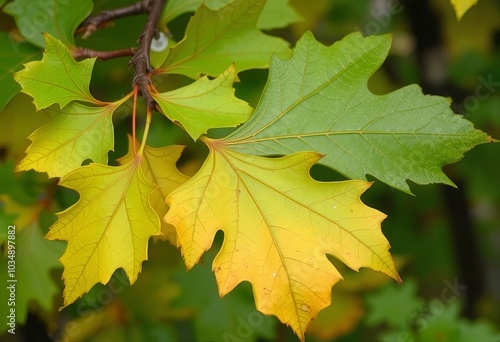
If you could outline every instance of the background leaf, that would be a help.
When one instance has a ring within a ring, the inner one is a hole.
[[[18,70],[23,63],[36,59],[39,57],[41,51],[30,44],[14,40],[7,32],[0,32],[0,45],[2,48],[0,51],[0,89],[3,89],[0,93],[0,112],[4,109],[7,104],[12,98],[16,94],[20,91],[20,88],[13,78],[13,72]]]
[[[30,143],[27,137],[35,130],[49,121],[49,117],[41,112],[37,113],[31,99],[28,95],[19,92],[0,113],[0,121],[3,123],[0,126],[0,149],[3,149],[16,164],[25,157],[25,151]]]
[[[68,47],[74,47],[74,33],[79,24],[91,13],[94,3],[90,0],[79,0],[77,7],[72,0],[60,0],[56,1],[50,0],[14,0],[5,6],[4,11],[14,17],[21,33],[26,40],[40,47],[44,47],[45,43],[41,33],[47,33],[52,35],[59,39]]]
[[[8,316],[10,308],[15,308],[16,321],[19,324],[24,324],[27,319],[29,307],[35,303],[45,312],[50,312],[54,305],[54,298],[59,292],[59,288],[51,275],[52,270],[62,268],[58,260],[65,248],[61,242],[50,242],[43,239],[43,233],[40,223],[37,219],[44,208],[38,203],[31,205],[21,205],[8,196],[0,195],[0,218],[5,207],[5,214],[13,213],[17,214],[15,219],[5,217],[9,221],[4,222],[2,232],[7,232],[7,226],[15,225],[15,238],[13,247],[15,252],[14,257],[16,265],[13,279],[9,277],[7,271],[7,263],[9,259],[6,252],[0,259],[0,265],[6,270],[1,278],[6,285],[0,289],[0,297],[6,301],[1,313]],[[6,305],[11,292],[6,287],[12,284],[15,286],[15,307]],[[8,251],[6,235],[5,240],[1,239],[2,250]],[[1,327],[1,331],[11,327],[6,325]],[[8,279],[18,281],[9,284]]]

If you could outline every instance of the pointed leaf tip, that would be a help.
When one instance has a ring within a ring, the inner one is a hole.
[[[49,107],[53,104],[59,104],[60,108],[64,107],[72,101],[80,101],[89,102],[95,104],[101,104],[90,94],[89,87],[90,81],[95,58],[91,59],[86,59],[80,62],[75,61],[68,49],[57,39],[47,33],[44,35],[46,43],[46,47],[41,61],[34,61],[25,64],[23,70],[14,73],[14,78],[21,86],[23,92],[31,96],[35,105],[38,110]]]
[[[212,265],[222,297],[244,280],[252,283],[257,308],[260,312],[277,316],[281,321],[291,326],[301,340],[310,321],[321,310],[330,304],[331,287],[343,277],[325,256],[330,253],[356,271],[361,267],[370,267],[401,281],[388,250],[390,245],[380,231],[380,224],[386,215],[363,204],[359,196],[371,185],[365,181],[318,182],[310,177],[310,169],[322,156],[313,152],[303,152],[279,158],[266,158],[247,155],[230,150],[219,142],[210,151],[209,155],[200,171],[192,178],[171,193],[166,200],[171,207],[165,219],[176,227],[183,256],[188,270],[197,263],[203,253],[211,247],[214,236],[219,229],[224,231],[224,242]]]

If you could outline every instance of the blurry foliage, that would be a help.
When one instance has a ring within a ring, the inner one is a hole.
[[[61,266],[56,260],[63,253],[59,242],[40,240],[55,219],[53,213],[75,202],[77,198],[75,192],[58,187],[44,175],[32,172],[13,173],[29,142],[25,137],[47,120],[42,111],[37,113],[26,95],[18,93],[0,113],[0,222],[3,227],[14,222],[18,224],[19,252],[32,260],[27,267],[23,287],[19,288],[18,303],[35,316],[20,316],[21,332],[15,336],[6,333],[7,325],[0,325],[2,341],[44,340],[67,341],[295,341],[296,337],[273,317],[264,316],[255,310],[250,286],[243,283],[221,300],[218,296],[210,264],[223,239],[219,234],[212,248],[192,271],[186,273],[179,252],[166,242],[158,241],[150,245],[150,255],[136,284],[130,287],[123,272],[117,271],[107,286],[97,285],[89,293],[62,312],[56,311],[61,304]],[[383,229],[392,246],[392,251],[405,267],[400,271],[405,283],[399,286],[371,271],[343,272],[346,280],[333,290],[332,306],[320,313],[307,334],[307,341],[482,341],[500,341],[499,335],[493,332],[492,325],[500,326],[500,190],[497,176],[500,163],[498,150],[487,146],[480,146],[467,154],[462,161],[446,170],[452,180],[459,181],[465,193],[473,223],[480,258],[484,265],[486,291],[475,307],[475,314],[482,320],[471,322],[459,317],[461,297],[438,307],[444,280],[456,278],[458,268],[451,233],[452,228],[441,192],[442,186],[412,187],[415,198],[377,182],[362,199],[369,205],[391,214],[384,222]],[[401,3],[397,1],[290,0],[304,20],[288,28],[271,31],[294,43],[306,30],[311,30],[319,41],[329,44],[356,30],[369,34],[392,32],[394,36],[392,52],[384,67],[373,76],[368,85],[375,94],[382,94],[418,80],[421,71],[415,56],[416,43]],[[463,97],[473,96],[482,78],[500,82],[500,6],[497,0],[481,0],[458,21],[449,0],[431,0],[432,5],[443,27],[447,80]],[[111,101],[129,92],[133,74],[127,67],[127,59],[122,58],[96,63],[90,90],[98,98]],[[105,29],[97,31],[89,40],[75,39],[75,45],[104,50],[134,46],[145,22],[144,16],[134,16],[117,21]],[[495,137],[500,138],[500,87],[496,86],[464,115],[478,127]],[[235,84],[237,96],[255,106],[267,78],[266,70],[251,70],[240,73],[241,84]],[[153,146],[168,143],[185,144],[191,140],[176,126],[154,116],[148,142]],[[124,111],[114,117],[116,150],[110,154],[110,161],[126,154],[130,112]],[[179,163],[180,170],[191,175],[197,170],[206,151],[198,144],[188,148]],[[7,35],[20,39],[12,19],[0,11],[0,40],[4,45]],[[179,40],[190,16],[186,13],[169,24],[175,40]],[[188,84],[184,77],[173,75],[158,87],[163,91]],[[132,1],[96,0],[94,11],[122,6]],[[39,50],[23,42],[20,50],[30,59],[39,59]],[[342,179],[319,167],[314,169],[316,179]],[[48,338],[42,339],[44,332],[31,330],[33,318],[44,322]],[[17,86],[0,79],[3,96],[8,96],[6,87]],[[53,270],[43,278],[33,278],[41,271],[40,266]],[[8,63],[2,52],[6,46],[0,48],[0,70]],[[40,259],[41,248],[48,248],[51,252]],[[55,201],[48,206],[43,200],[51,195]],[[1,316],[5,317],[5,305],[1,302]],[[370,292],[363,299],[361,292]],[[0,234],[0,242],[7,237]]]

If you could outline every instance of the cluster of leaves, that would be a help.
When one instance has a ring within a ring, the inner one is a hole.
[[[379,340],[385,342],[408,341],[422,342],[445,341],[464,342],[476,340],[494,342],[500,340],[500,335],[494,331],[491,325],[483,321],[470,322],[459,317],[460,305],[457,295],[461,295],[454,284],[449,283],[450,288],[446,298],[436,298],[427,303],[421,298],[417,296],[417,287],[415,281],[409,279],[403,286],[397,287],[390,285],[368,296],[366,300],[371,312],[366,318],[367,324],[372,325],[385,324],[390,328],[381,335]],[[405,303],[404,307],[400,303]]]
[[[79,202],[61,212],[45,238],[69,242],[61,261],[64,266],[64,308],[100,283],[107,284],[116,270],[122,267],[131,283],[135,282],[147,257],[149,237],[161,235],[180,248],[188,269],[192,268],[211,246],[218,230],[224,231],[224,242],[212,264],[221,297],[245,280],[251,283],[258,311],[279,317],[302,339],[311,320],[331,302],[331,287],[343,278],[327,257],[329,253],[354,270],[369,267],[400,281],[380,225],[385,215],[363,204],[360,197],[371,184],[366,178],[368,174],[399,190],[410,192],[407,179],[419,184],[452,183],[441,170],[442,166],[459,160],[466,151],[491,139],[449,109],[449,99],[423,95],[419,87],[412,85],[379,97],[369,91],[366,83],[385,60],[391,43],[390,36],[363,37],[357,32],[328,47],[319,43],[311,34],[305,34],[292,51],[285,40],[265,34],[261,30],[283,27],[300,18],[285,1],[246,0],[216,1],[168,1],[160,20],[162,28],[183,13],[194,11],[181,41],[170,47],[152,74],[153,85],[173,73],[194,79],[188,86],[160,93],[152,85],[151,94],[164,116],[184,129],[193,140],[200,140],[208,146],[209,154],[200,170],[191,178],[177,171],[176,165],[184,147],[172,145],[154,149],[146,144],[152,116],[148,113],[142,143],[130,137],[128,154],[119,160],[119,166],[108,166],[108,152],[114,149],[113,114],[133,96],[133,92],[111,103],[96,99],[89,90],[95,59],[74,60],[74,30],[92,10],[92,1],[83,1],[77,12],[65,2],[55,2],[48,8],[28,5],[29,1],[17,0],[8,4],[4,10],[16,18],[21,34],[31,43],[44,48],[43,58],[31,44],[14,42],[8,34],[0,36],[17,54],[7,66],[8,70],[28,61],[13,77],[32,98],[36,109],[45,113],[49,120],[30,135],[31,144],[16,170],[35,170],[60,179],[59,185],[79,192]],[[235,96],[233,85],[240,71],[269,67],[269,79],[256,109]],[[336,170],[352,180],[340,182],[318,182],[308,174],[316,162]],[[46,32],[43,37],[32,34],[34,27],[22,24],[42,11],[72,13],[44,22],[35,30]],[[225,137],[217,140],[206,135],[209,129],[242,125]],[[4,78],[8,89],[0,98],[3,107],[19,89],[11,78]]]

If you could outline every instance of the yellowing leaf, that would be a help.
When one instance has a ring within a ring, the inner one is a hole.
[[[236,72],[233,65],[216,79],[211,80],[204,76],[188,86],[164,93],[156,94],[152,94],[153,98],[157,101],[164,113],[170,120],[180,122],[193,139],[197,139],[201,134],[206,133],[208,129],[218,127],[233,127],[246,121],[252,112],[252,108],[244,101],[239,99],[234,96],[234,89],[232,86],[236,78]]]
[[[58,40],[49,34],[45,34],[46,47],[41,61],[35,61],[24,64],[26,68],[13,74],[15,79],[21,86],[23,92],[33,97],[33,101],[37,110],[45,108],[56,103],[62,108],[72,101],[85,101],[95,103],[100,103],[90,94],[89,87],[93,67],[95,59],[86,59],[80,62],[75,61],[68,49]]]
[[[28,137],[33,142],[26,151],[27,155],[17,167],[18,171],[33,169],[40,172],[47,172],[50,177],[61,177],[81,165],[87,158],[97,163],[108,164],[108,151],[113,150],[114,142],[112,116],[113,112],[126,98],[121,101],[114,103],[110,103],[103,106],[92,107],[74,102],[62,109],[46,109],[45,111],[51,119],[49,123],[39,128]]]
[[[165,202],[168,195],[176,188],[187,181],[189,177],[179,172],[176,167],[176,163],[180,156],[184,148],[183,146],[173,145],[161,148],[155,148],[145,145],[144,152],[142,158],[143,161],[142,166],[143,173],[147,180],[157,186],[158,190],[153,192],[150,196],[150,200],[151,206],[160,218],[164,217],[168,210],[168,207]],[[173,245],[177,245],[177,235],[174,227],[161,220],[161,230],[164,237]],[[129,135],[129,150],[126,156],[122,157],[119,161],[122,165],[129,162],[134,158],[132,144],[132,139]]]
[[[389,252],[389,244],[381,232],[380,225],[385,215],[363,204],[360,199],[361,194],[371,185],[365,181],[317,182],[309,176],[310,167],[322,157],[317,153],[307,152],[294,154],[286,157],[272,159],[243,154],[225,148],[219,141],[206,139],[210,148],[209,156],[200,171],[191,179],[172,192],[166,200],[171,207],[165,219],[176,226],[180,245],[188,269],[193,267],[205,251],[209,249],[216,232],[221,229],[224,233],[224,243],[213,263],[221,297],[229,292],[242,281],[249,281],[253,286],[257,309],[266,314],[276,315],[281,321],[291,326],[301,341],[311,319],[330,304],[331,287],[343,277],[327,258],[327,254],[333,255],[354,270],[364,267],[369,267],[400,280]]]
[[[205,74],[213,76],[218,76],[231,65],[235,64],[237,72],[254,68],[268,68],[270,56],[274,53],[286,58],[290,53],[288,43],[280,38],[268,36],[256,28],[259,17],[266,2],[265,0],[237,0],[213,12],[204,3],[200,6],[188,24],[184,39],[171,50],[167,58],[158,72],[163,73],[176,73],[195,78],[200,74]]]
[[[149,205],[149,195],[156,188],[144,177],[141,167],[141,157],[139,155],[128,163],[118,167],[96,164],[81,167],[61,178],[60,185],[76,190],[80,195],[78,202],[66,210],[58,214],[58,220],[51,228],[46,237],[52,240],[68,240],[66,251],[60,260],[64,266],[63,278],[65,283],[63,308],[67,306],[88,291],[98,282],[107,283],[115,270],[119,268],[124,269],[131,283],[135,282],[140,271],[142,262],[147,259],[148,239],[154,235],[160,235],[160,223],[156,214]]]
[[[467,11],[479,1],[477,0],[450,0],[455,10],[457,17],[459,21]]]

